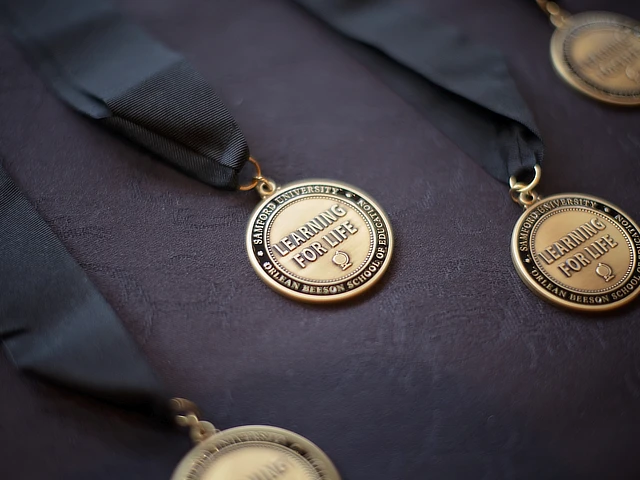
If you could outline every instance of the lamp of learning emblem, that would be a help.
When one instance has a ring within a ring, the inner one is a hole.
[[[350,258],[347,253],[346,253],[342,251],[336,251],[332,259],[333,263],[341,267],[343,271],[352,266],[352,263],[350,262]]]

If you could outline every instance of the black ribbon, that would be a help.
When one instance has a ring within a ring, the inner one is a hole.
[[[126,21],[107,1],[99,0],[0,0],[0,19],[5,23],[40,73],[60,97],[80,112],[115,130],[158,155],[184,172],[215,187],[232,188],[237,187],[237,175],[250,155],[246,140],[232,116],[208,84],[183,58],[147,35],[138,27]]]
[[[18,367],[25,372],[79,392],[125,407],[169,419],[169,396],[114,312],[56,236],[3,169],[0,166],[0,338],[9,356]]]
[[[532,114],[519,93],[501,53],[495,50],[473,42],[456,28],[429,17],[424,12],[391,0],[294,0],[299,4],[350,40],[348,44],[354,56],[383,80],[399,95],[419,111],[489,173],[502,182],[507,182],[512,175],[519,177],[531,174],[534,165],[543,159],[543,144]]]
[[[237,187],[237,175],[249,156],[246,140],[232,116],[203,78],[178,54],[170,50],[124,19],[110,4],[103,0],[0,0],[0,21],[6,25],[34,65],[61,99],[80,112],[143,146],[186,173],[215,187],[232,188]],[[47,380],[116,404],[169,418],[167,393],[109,305],[5,172],[0,170],[0,337],[8,354],[21,370]]]
[[[169,50],[126,21],[105,0],[0,0],[0,17],[59,96],[76,109],[152,151],[185,172],[215,187],[235,187],[238,174],[249,154],[246,142],[233,118],[209,86],[179,55]],[[74,389],[125,406],[166,413],[167,394],[114,313],[77,264],[4,171],[0,169],[0,336],[13,361],[23,370]],[[542,143],[530,113],[510,77],[505,62],[497,52],[471,43],[457,31],[395,3],[327,0],[296,0],[352,40],[353,52],[397,92],[429,118],[495,177],[503,181],[542,161]]]

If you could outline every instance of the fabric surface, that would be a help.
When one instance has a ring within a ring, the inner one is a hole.
[[[289,2],[249,0],[138,0],[118,5],[198,69],[235,116],[267,175],[282,183],[310,177],[328,177],[351,183],[370,193],[389,213],[397,243],[391,268],[377,289],[360,301],[328,307],[297,304],[274,293],[253,273],[244,251],[244,228],[258,196],[216,190],[184,175],[77,115],[52,95],[7,38],[0,41],[0,156],[5,167],[116,311],[170,389],[195,401],[218,428],[255,423],[278,425],[309,437],[331,456],[345,480],[484,479],[637,479],[640,475],[637,440],[640,436],[640,302],[615,313],[594,317],[562,311],[538,299],[520,281],[511,264],[508,239],[521,210],[510,200],[507,190],[348,53],[337,36]],[[541,194],[576,191],[604,197],[639,220],[640,110],[607,108],[574,92],[552,71],[547,52],[552,28],[533,2],[453,0],[415,3],[466,30],[471,37],[504,50],[519,88],[532,109],[546,146]],[[187,436],[77,396],[24,379],[5,358],[0,361],[0,477],[15,479],[166,479],[189,446]],[[573,0],[562,3],[569,12],[607,8],[640,19],[640,5],[622,1]]]

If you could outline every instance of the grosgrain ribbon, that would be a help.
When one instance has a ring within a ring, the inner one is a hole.
[[[0,165],[0,339],[13,362],[23,371],[61,386],[128,408],[170,419],[169,396],[112,309],[46,223]]]
[[[543,144],[532,114],[518,91],[504,58],[498,51],[473,42],[458,29],[428,16],[424,10],[412,8],[394,1],[370,0],[294,0],[300,5],[348,39],[347,45],[351,53],[406,101],[413,106],[496,179],[508,184],[509,177],[531,173],[534,165],[543,160]]]
[[[235,187],[237,173],[248,157],[247,143],[231,115],[203,79],[177,54],[165,48],[125,20],[104,0],[0,0],[0,14],[43,76],[60,97],[76,109],[141,144],[184,171],[213,186]],[[154,405],[166,405],[168,396],[116,316],[54,234],[4,172],[0,171],[0,235],[3,241],[0,251],[0,336],[16,364],[24,370],[75,389],[123,405],[152,409]],[[489,172],[503,181],[542,160],[542,144],[530,113],[519,95],[501,56],[492,50],[472,44],[456,30],[392,3],[312,0],[296,0],[358,43],[351,44],[357,57],[454,140]]]
[[[0,20],[6,25],[41,75],[61,98],[78,111],[113,129],[188,174],[215,187],[237,188],[237,175],[250,155],[246,140],[231,114],[203,78],[180,56],[146,34],[138,27],[127,21],[105,0],[0,0]]]

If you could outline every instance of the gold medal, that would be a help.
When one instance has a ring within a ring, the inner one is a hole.
[[[287,430],[268,426],[244,426],[234,428],[217,433],[198,444],[181,461],[173,475],[172,480],[219,480],[242,479],[340,480],[340,476],[330,460],[317,446],[303,437]]]
[[[629,217],[617,207],[598,198],[579,194],[560,194],[542,199],[532,190],[540,177],[540,169],[536,165],[536,179],[528,186],[511,181],[512,197],[526,208],[514,229],[511,245],[512,258],[519,276],[532,291],[552,303],[575,310],[590,311],[610,310],[628,303],[640,293],[640,229]]]
[[[561,77],[580,92],[604,102],[620,105],[640,105],[640,23],[624,16],[606,12],[589,12],[571,15],[561,9],[553,2],[538,0],[539,4],[550,16],[552,22],[557,28],[552,37],[550,50],[553,65]]]
[[[346,299],[362,293],[375,284],[383,275],[389,264],[393,248],[393,238],[388,219],[380,207],[363,192],[349,185],[327,180],[307,180],[278,187],[264,178],[256,187],[264,200],[255,209],[247,226],[246,247],[253,267],[261,278],[272,288],[282,294],[295,299],[310,302],[331,302]]]
[[[252,182],[238,188],[244,191],[256,189],[263,200],[255,209],[247,226],[246,244],[251,263],[258,274],[270,287],[291,298],[312,302],[330,302],[349,298],[364,292],[377,282],[388,267],[393,249],[393,238],[388,219],[380,207],[363,192],[349,185],[328,180],[308,180],[280,186],[262,176],[259,163],[250,158],[257,171]],[[277,427],[258,425],[236,427],[220,432],[207,422],[199,420],[195,405],[186,399],[173,399],[172,408],[176,411],[178,424],[190,428],[192,440],[198,444],[181,460],[171,480],[228,480],[233,479],[278,480],[340,480],[340,475],[326,454],[317,446],[302,436]]]
[[[181,461],[172,475],[172,480],[251,480],[340,480],[340,475],[327,455],[317,446],[302,436],[281,428],[259,425],[237,427],[218,432],[210,423],[198,420],[196,406],[186,399],[173,399],[173,409],[179,414],[176,418],[179,424],[190,428],[192,440],[197,444]]]

